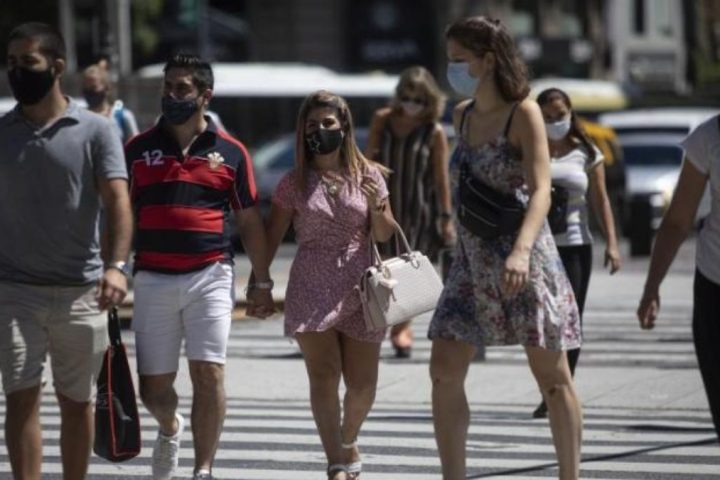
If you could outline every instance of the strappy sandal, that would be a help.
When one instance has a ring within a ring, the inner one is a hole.
[[[329,480],[333,480],[336,474],[341,472],[345,473],[346,480],[351,478],[346,465],[342,464],[334,464],[328,466],[327,471],[327,476]]]
[[[359,478],[362,471],[362,461],[357,461],[345,465],[347,470],[349,480],[355,480]],[[340,445],[344,449],[353,449],[357,447],[357,440],[347,444],[343,443]]]

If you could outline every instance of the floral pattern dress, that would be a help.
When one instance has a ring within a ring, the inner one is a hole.
[[[282,208],[294,210],[293,222],[298,248],[291,268],[285,299],[285,335],[292,336],[299,333],[324,331],[333,328],[357,340],[378,343],[383,341],[386,331],[368,331],[365,325],[358,287],[362,275],[371,264],[369,238],[370,222],[366,198],[357,186],[352,186],[346,182],[335,195],[328,193],[317,173],[310,171],[305,193],[299,189],[296,172],[289,172],[281,179],[273,195],[273,202]],[[370,167],[369,173],[380,188],[380,198],[386,198],[388,194],[386,183],[378,168]]]
[[[453,260],[444,289],[430,325],[428,335],[430,339],[443,339],[464,341],[478,346],[511,345],[535,346],[557,351],[578,348],[581,343],[579,316],[575,298],[549,227],[546,221],[539,233],[530,254],[529,279],[524,288],[514,297],[503,295],[500,287],[505,261],[513,249],[515,235],[506,235],[490,240],[479,238],[458,224],[458,239]],[[520,158],[520,152],[507,141],[505,133],[484,145],[473,147],[461,137],[450,163],[450,177],[453,193],[456,199],[460,166],[465,162],[469,163],[472,174],[499,191],[513,194],[527,205],[529,197]]]

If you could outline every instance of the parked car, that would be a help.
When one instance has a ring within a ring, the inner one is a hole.
[[[600,116],[599,121],[612,127],[618,136],[622,148],[626,172],[626,201],[620,213],[624,233],[629,237],[631,255],[648,255],[651,250],[652,240],[672,197],[682,164],[683,152],[679,145],[689,132],[704,121],[720,111],[706,108],[655,108],[609,113]],[[710,205],[709,192],[705,191],[696,219],[698,222],[708,214]]]

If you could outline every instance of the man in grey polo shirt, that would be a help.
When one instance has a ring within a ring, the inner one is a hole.
[[[39,479],[42,459],[39,413],[43,365],[46,353],[50,353],[54,386],[60,407],[61,423],[60,445],[65,480],[85,478],[93,434],[92,392],[107,341],[107,319],[101,311],[121,301],[127,292],[125,264],[131,240],[132,220],[122,147],[108,120],[81,108],[63,95],[59,81],[65,69],[65,47],[61,36],[48,25],[33,23],[20,25],[10,33],[7,56],[8,80],[19,105],[0,119],[0,367],[6,400],[5,435],[14,478]],[[101,201],[107,214],[108,252],[103,252],[109,263],[104,267],[100,257],[98,220]]]

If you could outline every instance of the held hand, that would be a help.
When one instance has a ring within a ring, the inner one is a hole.
[[[513,250],[506,260],[501,286],[501,289],[504,294],[511,297],[518,294],[528,281],[529,271],[529,252],[524,252]]]
[[[98,282],[96,297],[100,310],[105,310],[112,306],[118,306],[123,300],[127,293],[127,277],[121,272],[114,268],[108,268]]]
[[[371,210],[377,209],[381,205],[383,200],[379,196],[379,190],[378,186],[376,182],[372,177],[368,175],[364,175],[361,182],[360,187],[361,190],[365,196],[368,204]]]
[[[611,275],[615,274],[621,267],[622,263],[619,250],[617,246],[613,245],[606,248],[605,254],[604,265],[606,268],[609,266]]]
[[[649,293],[645,292],[642,297],[637,311],[637,315],[641,329],[653,329],[660,307],[660,301],[659,294],[656,292]]]
[[[248,307],[246,313],[249,316],[257,317],[263,319],[269,317],[275,313],[274,303],[270,289],[251,288],[247,293]]]

